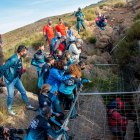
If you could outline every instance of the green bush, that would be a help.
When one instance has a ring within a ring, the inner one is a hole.
[[[95,63],[95,61],[93,60],[89,63],[94,65]]]
[[[35,50],[37,50],[39,45],[40,44],[44,44],[45,46],[46,42],[44,39],[44,36],[42,35],[40,35],[39,38],[32,42],[32,45]]]
[[[102,3],[104,4],[100,4],[99,7],[101,10],[103,7],[104,6],[110,6],[110,4],[108,3]]]
[[[134,18],[134,20],[139,20],[140,18],[140,12],[138,12]]]
[[[97,36],[92,36],[89,38],[89,42],[95,44],[97,40],[96,37]]]
[[[90,9],[86,10],[83,12],[85,16],[85,20],[89,21],[94,20],[95,20],[97,16],[96,17],[95,10],[93,9]]]
[[[120,1],[116,3],[115,3],[114,7],[117,8],[124,7],[126,3],[121,1]]]

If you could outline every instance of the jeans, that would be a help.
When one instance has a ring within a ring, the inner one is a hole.
[[[8,111],[12,111],[13,110],[12,107],[12,102],[14,95],[14,86],[21,94],[22,99],[26,104],[27,106],[30,105],[28,101],[27,94],[26,96],[26,91],[23,85],[22,84],[22,83],[18,77],[14,79],[11,84],[9,84],[7,83],[7,79],[3,79],[5,80],[5,82],[7,89],[8,94],[7,101],[7,105]]]
[[[105,22],[101,22],[97,21],[96,24],[99,28],[104,27],[108,24]]]

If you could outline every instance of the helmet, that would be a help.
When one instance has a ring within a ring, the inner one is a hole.
[[[117,105],[117,109],[119,109],[123,108],[124,104],[122,102],[118,102]]]
[[[116,98],[116,101],[119,102],[120,102],[120,98]]]
[[[81,38],[77,38],[75,42],[80,42],[78,43],[83,44],[83,40]]]

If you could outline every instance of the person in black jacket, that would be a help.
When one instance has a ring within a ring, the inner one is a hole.
[[[44,46],[45,45],[41,44],[40,43],[38,51],[35,53],[31,62],[32,65],[37,67],[37,70],[38,78],[41,70],[41,69],[44,64],[46,57],[46,52],[44,50]]]
[[[51,118],[52,114],[52,111],[50,107],[48,106],[47,106],[43,108],[42,111],[42,115],[40,115],[36,116],[35,120],[34,118],[30,125],[28,129],[29,131],[25,136],[24,140],[44,140],[46,136],[47,137],[56,138],[60,135],[66,132],[67,131],[69,131],[69,128],[68,127],[64,127],[58,131],[54,131],[51,126],[48,119]]]
[[[50,56],[51,57],[47,57],[46,60],[46,62],[41,69],[41,70],[39,77],[38,86],[41,90],[42,85],[48,82],[47,81],[47,80],[49,76],[50,70],[54,62],[54,58]]]

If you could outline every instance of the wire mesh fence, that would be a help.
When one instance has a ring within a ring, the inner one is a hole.
[[[134,140],[140,139],[140,133],[139,104],[139,97],[140,93],[139,88],[139,81],[135,77],[131,69],[123,69],[123,71],[116,65],[95,65],[92,70],[90,74],[90,78],[93,82],[91,85],[85,84],[85,89],[82,93],[78,94],[73,105],[77,108],[75,113],[77,113],[79,117],[73,120],[69,120],[69,118],[64,122],[64,126],[68,126],[70,128],[69,135],[74,135],[74,140],[120,140],[124,139],[129,140],[135,139]],[[117,108],[118,102],[123,102],[123,108]],[[114,109],[110,109],[111,105],[114,100],[115,104]],[[108,111],[115,110],[113,113]],[[118,98],[121,101],[116,102]],[[70,116],[71,112],[67,115]],[[61,137],[65,140],[64,136]]]

